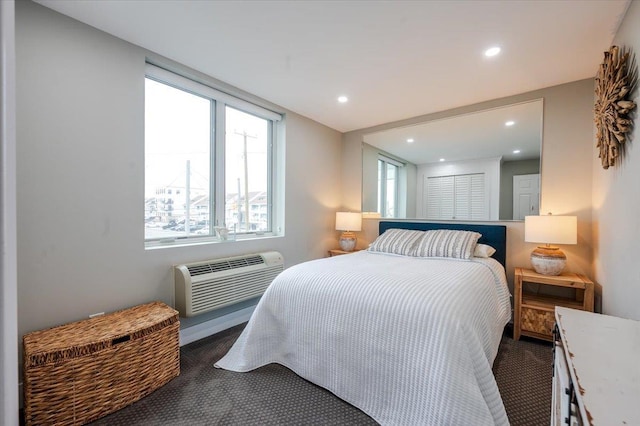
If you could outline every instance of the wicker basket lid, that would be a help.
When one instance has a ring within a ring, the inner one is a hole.
[[[121,341],[138,339],[179,321],[178,312],[162,302],[151,302],[97,317],[25,334],[23,338],[25,368],[51,363],[55,363],[85,355],[109,348]]]

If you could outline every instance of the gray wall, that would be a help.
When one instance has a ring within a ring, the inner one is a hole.
[[[19,425],[18,391],[18,371],[15,367],[18,363],[17,306],[16,211],[16,157],[15,74],[15,9],[13,0],[0,2],[0,180],[0,386],[0,425]]]
[[[602,287],[603,299],[603,313],[640,320],[640,269],[636,269],[638,262],[638,242],[640,238],[640,187],[639,183],[640,169],[640,136],[637,130],[631,135],[631,141],[626,143],[624,157],[616,167],[603,170],[593,136],[596,129],[592,129],[592,148],[589,153],[592,160],[593,180],[593,208],[594,260],[595,278]],[[637,56],[640,51],[640,2],[632,1],[612,45],[628,46]],[[640,102],[637,89],[633,95],[636,103]],[[636,111],[635,126],[639,126],[638,115]]]
[[[84,318],[95,312],[107,312],[154,300],[173,303],[173,284],[172,265],[211,258],[276,249],[284,255],[286,266],[323,256],[338,243],[334,227],[335,212],[340,206],[341,136],[339,132],[255,98],[249,100],[286,112],[286,138],[283,154],[285,182],[285,236],[258,240],[145,250],[143,223],[144,159],[143,144],[144,68],[147,51],[31,2],[23,1],[17,3],[17,120],[18,299],[19,334]],[[238,90],[209,78],[227,92],[243,94]]]
[[[379,150],[373,146],[363,143],[362,146],[362,159],[360,169],[362,173],[362,211],[371,212],[376,212],[378,208],[378,164]]]
[[[517,175],[532,174],[536,174],[540,173],[540,162],[539,158],[534,160],[508,161],[501,163],[500,180],[500,192],[499,201],[500,199],[499,216],[500,220],[511,220],[513,217],[513,177]]]

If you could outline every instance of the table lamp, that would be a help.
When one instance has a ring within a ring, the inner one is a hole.
[[[360,231],[361,227],[362,217],[361,213],[347,212],[336,212],[336,230],[345,231],[340,235],[339,244],[341,250],[349,252],[353,251],[355,249],[357,240],[354,231]]]
[[[577,216],[550,215],[530,216],[525,216],[525,242],[545,243],[545,246],[538,246],[531,254],[531,264],[537,273],[545,275],[560,275],[566,264],[566,255],[557,247],[552,246],[549,244],[577,244]]]

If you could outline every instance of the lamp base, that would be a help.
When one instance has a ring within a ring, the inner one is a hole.
[[[566,256],[559,248],[547,246],[545,247],[538,247],[532,251],[530,259],[533,267],[537,273],[545,275],[551,275],[553,276],[560,275],[566,264]]]
[[[339,245],[342,251],[350,252],[355,249],[357,240],[354,232],[346,231],[341,234],[339,241]]]

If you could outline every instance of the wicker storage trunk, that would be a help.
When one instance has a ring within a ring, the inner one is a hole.
[[[179,375],[179,321],[177,311],[160,302],[154,302],[98,317],[27,334],[23,337],[24,355],[24,401],[26,425],[81,425],[97,419],[126,406],[140,399]]]

